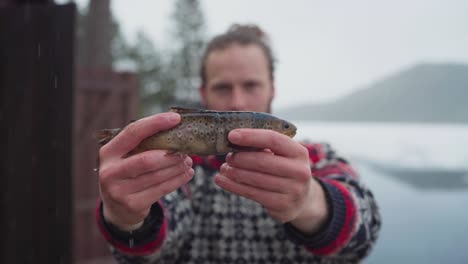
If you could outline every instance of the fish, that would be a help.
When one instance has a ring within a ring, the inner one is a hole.
[[[267,113],[246,111],[220,111],[175,107],[171,107],[168,111],[180,114],[181,120],[179,124],[172,128],[158,132],[142,140],[139,145],[127,154],[128,157],[148,150],[167,150],[167,154],[185,154],[205,156],[210,155],[222,155],[231,152],[254,151],[259,151],[259,148],[241,146],[233,144],[228,140],[228,135],[231,130],[242,128],[267,129],[275,131],[293,138],[297,130],[296,126],[290,122]],[[101,146],[105,145],[120,132],[124,129],[115,128],[113,129],[102,129],[97,133],[97,137]]]

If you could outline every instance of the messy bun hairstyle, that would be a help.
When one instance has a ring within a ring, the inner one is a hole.
[[[200,75],[203,87],[206,82],[206,62],[208,57],[211,52],[224,49],[233,44],[249,45],[251,44],[259,46],[264,53],[268,63],[269,71],[271,80],[274,80],[274,68],[275,59],[270,45],[270,41],[266,33],[258,26],[251,24],[242,25],[240,24],[232,24],[226,32],[213,38],[208,44],[202,56],[202,62],[200,70]]]

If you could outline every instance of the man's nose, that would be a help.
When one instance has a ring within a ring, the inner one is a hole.
[[[244,92],[243,93],[242,87],[237,87],[236,85],[232,91],[231,106],[230,108],[234,111],[242,111],[246,110],[245,108],[247,100],[245,99],[247,99]]]

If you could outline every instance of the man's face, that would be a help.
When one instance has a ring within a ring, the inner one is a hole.
[[[216,50],[210,53],[206,61],[206,82],[205,86],[200,88],[200,93],[203,104],[209,109],[221,111],[245,111],[270,112],[271,102],[274,96],[274,86],[270,76],[267,60],[261,48],[256,45],[245,45],[233,44],[224,49]]]

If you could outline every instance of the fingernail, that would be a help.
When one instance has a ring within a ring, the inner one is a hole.
[[[230,162],[232,159],[233,153],[231,152],[227,154],[226,157],[226,161]]]
[[[226,180],[224,180],[222,175],[221,174],[217,174],[214,178],[215,184],[219,186],[220,184],[224,184],[222,183]]]
[[[167,118],[169,121],[174,122],[179,120],[179,114],[175,113],[168,113]]]
[[[232,141],[238,141],[241,137],[240,133],[236,131],[231,131],[229,134],[229,139]]]
[[[191,167],[193,163],[192,159],[189,157],[187,157],[184,161],[185,165],[189,167]]]
[[[220,171],[223,172],[226,170],[228,165],[226,164],[228,163],[223,163],[220,168]]]
[[[195,169],[191,168],[187,171],[187,175],[190,179],[191,178],[193,177],[195,173],[194,174],[194,170]]]

